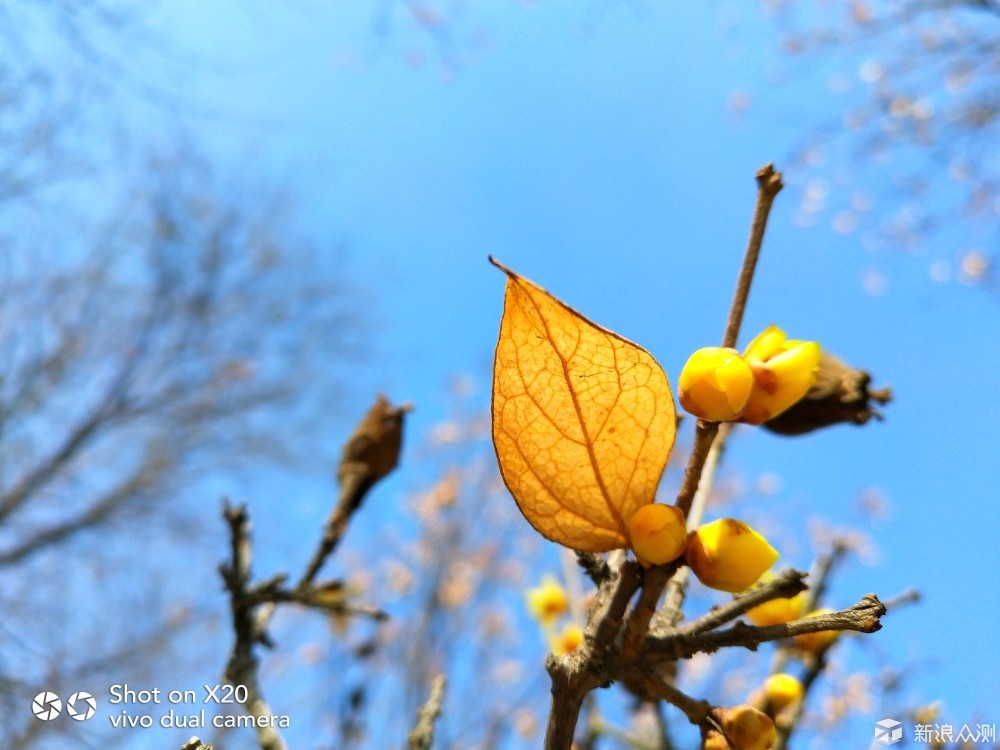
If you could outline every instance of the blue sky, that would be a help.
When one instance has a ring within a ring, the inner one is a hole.
[[[502,305],[504,277],[485,261],[490,253],[593,319],[646,347],[674,380],[690,351],[719,341],[752,211],[755,170],[769,160],[782,167],[812,124],[836,115],[842,104],[827,93],[828,63],[788,64],[777,55],[778,33],[755,9],[711,3],[602,3],[459,3],[446,25],[419,28],[399,3],[261,4],[173,2],[161,9],[156,22],[181,53],[150,76],[184,77],[183,97],[196,105],[180,117],[216,160],[289,186],[299,203],[298,220],[310,236],[347,248],[346,272],[372,297],[378,324],[369,361],[358,370],[355,387],[416,403],[410,434],[419,434],[449,414],[448,382],[460,374],[473,380],[475,403],[486,409],[491,359]],[[806,174],[793,172],[775,207],[741,342],[774,321],[795,337],[814,339],[895,389],[886,422],[861,429],[842,427],[796,441],[744,430],[727,453],[727,471],[781,476],[781,490],[763,506],[793,530],[817,513],[837,527],[860,523],[855,499],[871,487],[887,497],[892,512],[870,530],[881,548],[877,564],[852,564],[833,582],[832,604],[846,605],[872,590],[886,597],[916,585],[926,602],[888,618],[878,646],[898,666],[917,658],[924,666],[907,693],[922,701],[942,699],[951,721],[1000,720],[994,682],[1000,647],[983,626],[1000,620],[994,573],[999,569],[997,497],[1000,469],[991,432],[1000,422],[994,375],[1000,368],[1000,307],[984,291],[929,279],[929,264],[976,240],[974,227],[952,226],[915,254],[866,249],[858,234],[836,232],[828,215],[810,227],[795,223]],[[727,106],[735,90],[749,93],[750,109],[738,116]],[[852,75],[861,61],[842,54],[835,68]],[[843,201],[847,191],[831,176],[826,186]],[[787,563],[808,566],[805,544]],[[413,486],[397,474],[386,493]],[[885,286],[872,295],[871,279]]]

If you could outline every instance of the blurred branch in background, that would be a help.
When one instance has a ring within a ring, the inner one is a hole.
[[[0,414],[0,571],[5,576],[0,673],[0,734],[26,738],[21,747],[41,746],[68,726],[38,722],[22,709],[40,685],[68,684],[88,666],[91,684],[146,674],[169,660],[179,627],[192,623],[187,607],[201,594],[192,586],[177,600],[183,576],[171,539],[178,530],[194,550],[208,528],[189,497],[198,485],[236,466],[326,469],[333,461],[328,436],[345,392],[341,366],[346,357],[355,362],[369,322],[345,278],[339,255],[298,234],[288,191],[259,183],[252,173],[231,174],[201,156],[202,151],[179,124],[181,80],[146,79],[144,56],[167,49],[146,20],[151,10],[106,2],[58,2],[6,3],[0,10]],[[138,613],[108,623],[108,611]]]
[[[1000,43],[1000,16],[994,3],[971,0],[947,2],[908,0],[880,3],[857,0],[846,4],[776,0],[766,5],[782,32],[781,51],[800,71],[809,69],[808,63],[833,62],[833,73],[817,85],[826,87],[831,104],[826,123],[811,129],[795,161],[807,178],[797,219],[806,225],[828,216],[834,230],[844,234],[857,231],[870,251],[886,244],[913,251],[931,236],[963,224],[961,233],[948,236],[952,253],[933,253],[928,271],[933,281],[956,280],[997,291],[995,226],[1000,210],[1000,163],[994,145],[1000,132],[1000,100],[996,95],[996,52]],[[871,180],[872,169],[892,174],[889,180]],[[870,184],[889,184],[874,194]]]

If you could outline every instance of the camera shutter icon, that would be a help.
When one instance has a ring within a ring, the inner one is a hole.
[[[884,719],[877,722],[875,726],[874,735],[875,740],[884,745],[890,745],[901,741],[903,733],[901,722],[891,719]]]
[[[90,693],[83,691],[78,691],[69,697],[66,704],[66,710],[68,715],[73,719],[79,721],[84,721],[88,720],[94,716],[97,707],[96,700]]]
[[[48,691],[39,692],[33,699],[32,704],[32,712],[37,719],[44,721],[49,721],[58,717],[62,709],[62,702],[56,694]]]

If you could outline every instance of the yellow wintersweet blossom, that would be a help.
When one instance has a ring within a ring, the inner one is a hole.
[[[752,371],[736,350],[728,348],[708,347],[698,350],[691,355],[681,372],[678,383],[680,404],[688,412],[701,419],[712,422],[733,420],[739,418],[743,412],[752,389],[754,381]]]
[[[733,745],[738,750],[769,750],[777,739],[776,731],[772,719],[762,712],[752,706],[744,704],[739,706],[717,709],[714,713],[716,719]]]
[[[723,518],[705,525],[689,534],[685,552],[686,561],[699,580],[708,587],[733,593],[742,592],[756,582],[764,572],[768,570],[780,555],[761,535],[746,524],[735,519]]]
[[[805,592],[801,592],[793,597],[773,599],[748,610],[746,614],[752,623],[760,627],[787,623],[803,616],[805,603]],[[761,577],[761,582],[765,582],[774,576],[768,573]]]
[[[801,400],[815,383],[821,355],[819,343],[789,340],[783,330],[771,325],[750,342],[742,357],[753,373],[753,386],[742,414],[742,421],[756,425],[761,424],[777,416]]]
[[[839,631],[830,630],[812,633],[800,634],[793,637],[793,641],[795,645],[802,649],[813,653],[817,653],[829,647],[839,637]],[[833,610],[826,608],[822,608],[809,613],[804,617],[809,618],[832,613]]]
[[[562,630],[549,636],[549,645],[550,649],[555,656],[563,656],[573,651],[583,643],[584,635],[582,628],[578,625],[574,623],[567,623]]]
[[[540,586],[528,590],[526,595],[528,607],[531,615],[545,627],[551,626],[556,619],[567,612],[569,608],[568,597],[565,590],[552,575],[544,575]]]
[[[642,507],[630,517],[628,524],[631,546],[639,561],[656,565],[668,563],[680,556],[684,551],[687,535],[686,522],[682,511],[675,506],[653,503]]]
[[[764,685],[764,693],[768,702],[775,712],[777,712],[798,701],[802,698],[804,691],[802,683],[795,676],[785,673],[776,673],[768,677]]]

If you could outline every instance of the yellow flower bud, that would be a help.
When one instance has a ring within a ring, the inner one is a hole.
[[[684,551],[687,534],[685,518],[681,510],[675,506],[653,503],[641,507],[629,518],[628,527],[632,548],[639,560],[658,565],[669,562],[680,556]]]
[[[729,421],[739,418],[743,411],[753,386],[753,375],[750,368],[735,349],[708,347],[697,350],[687,361],[679,377],[679,401],[684,409],[695,416],[708,421]]]
[[[733,593],[741,592],[756,582],[764,572],[770,568],[780,555],[759,533],[741,521],[726,518],[705,525],[689,534],[685,551],[686,561],[699,580],[708,587]]]
[[[549,640],[549,645],[550,649],[555,656],[563,656],[573,651],[581,645],[584,639],[584,634],[582,628],[578,625],[574,623],[568,623],[561,632],[550,635]]]
[[[805,599],[805,591],[790,598],[780,598],[769,601],[748,610],[746,614],[752,623],[760,627],[787,623],[802,616]]]
[[[731,746],[727,740],[718,732],[714,730],[709,730],[704,737],[702,746],[702,750],[731,750]]]
[[[526,597],[529,610],[533,617],[546,627],[550,626],[557,618],[568,611],[569,602],[566,592],[553,576],[547,575],[543,577],[541,586],[528,590]]]
[[[778,673],[769,676],[764,685],[764,692],[767,700],[774,712],[778,712],[801,699],[804,691],[802,683],[792,675],[784,673]]]
[[[783,331],[774,326],[770,326],[753,340],[745,351],[743,357],[753,374],[753,386],[742,414],[742,421],[752,424],[761,424],[781,414],[803,398],[816,381],[821,355],[821,348],[817,342],[789,341]]]
[[[769,750],[775,742],[777,737],[775,728],[772,719],[762,712],[748,704],[734,707],[716,709],[713,714],[726,736],[737,750]]]
[[[830,630],[822,631],[797,635],[792,638],[795,645],[802,649],[813,653],[817,653],[827,648],[838,638],[840,631]],[[804,616],[808,618],[832,613],[833,610],[826,608],[816,610]]]

